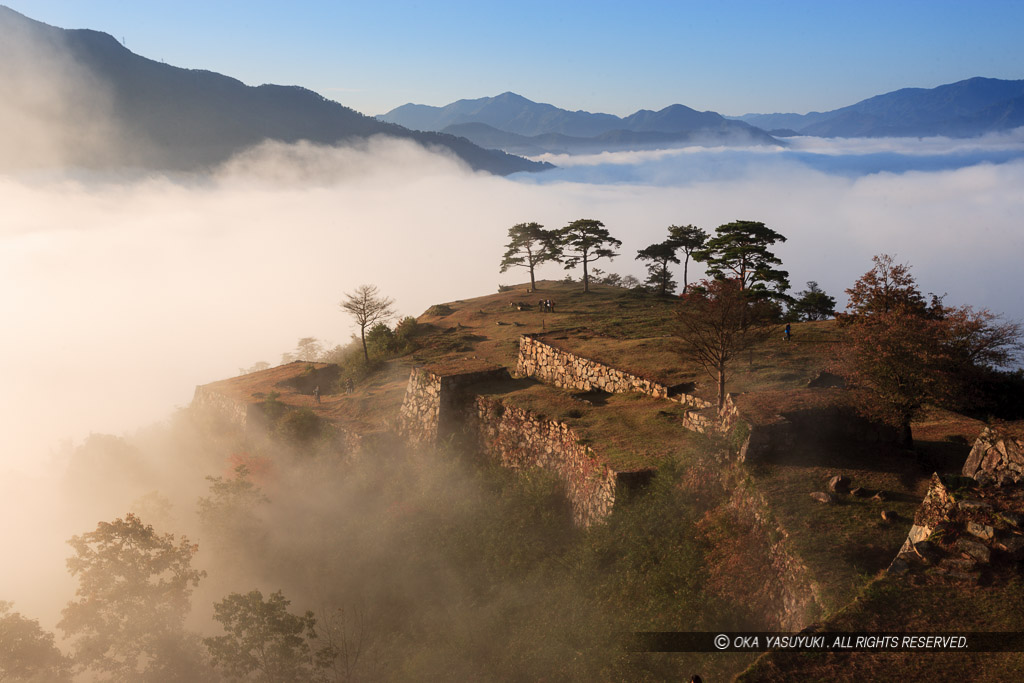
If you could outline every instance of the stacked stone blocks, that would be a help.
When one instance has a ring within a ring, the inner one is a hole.
[[[599,390],[611,393],[639,393],[662,399],[672,400],[695,409],[707,409],[711,404],[695,396],[683,393],[670,395],[670,390],[668,386],[577,355],[548,344],[533,335],[525,335],[520,338],[520,346],[516,373],[522,376],[531,377],[561,388],[585,391]]]

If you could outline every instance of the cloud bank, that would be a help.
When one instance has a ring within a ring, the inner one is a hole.
[[[91,431],[118,432],[157,419],[190,400],[193,386],[229,376],[259,360],[274,362],[303,335],[344,343],[353,330],[337,305],[345,292],[369,282],[396,299],[402,314],[417,315],[433,303],[485,294],[517,279],[516,272],[499,275],[497,267],[509,225],[529,220],[556,228],[580,217],[598,217],[623,242],[622,255],[603,269],[642,276],[635,251],[661,239],[667,224],[692,223],[708,230],[735,219],[761,220],[790,238],[778,250],[797,290],[811,278],[837,296],[870,266],[870,256],[885,251],[911,263],[923,289],[1024,318],[1024,308],[1017,293],[1024,160],[940,170],[848,176],[826,172],[779,153],[712,151],[633,155],[614,164],[628,171],[630,182],[587,182],[586,165],[548,175],[506,179],[474,173],[457,161],[405,142],[378,139],[346,149],[269,145],[240,157],[206,178],[150,176],[122,181],[84,176],[41,179],[0,178],[0,197],[7,211],[0,233],[0,313],[8,331],[0,372],[7,383],[0,407],[16,427],[3,435],[8,460],[36,459],[61,438],[79,438]],[[561,278],[558,266],[545,266],[542,277]]]

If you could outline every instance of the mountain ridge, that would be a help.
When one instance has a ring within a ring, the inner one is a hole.
[[[87,167],[135,167],[171,170],[194,170],[216,166],[239,152],[268,140],[330,145],[380,135],[412,140],[425,146],[446,148],[473,168],[503,175],[514,172],[543,170],[552,166],[477,147],[467,140],[440,133],[412,131],[374,119],[300,86],[266,84],[251,87],[234,78],[213,71],[175,67],[133,53],[109,34],[88,29],[61,29],[36,21],[0,5],[0,73],[0,86],[13,95],[0,111],[0,122],[40,119],[59,123],[59,133],[72,143],[63,156],[68,163]],[[100,120],[108,122],[103,141],[88,145]],[[17,125],[0,125],[0,134],[18,135]],[[18,141],[0,140],[0,150],[17,147]],[[37,93],[42,89],[48,96],[40,113]],[[82,117],[78,109],[81,103],[89,105],[91,116]],[[14,153],[0,159],[0,166],[12,166]]]
[[[1024,110],[1021,99],[1024,95],[1024,80],[1009,80],[974,77],[960,81],[931,88],[905,88],[874,96],[845,107],[825,112],[759,114],[751,113],[735,118],[770,131],[788,129],[795,134],[823,137],[860,137],[905,136],[914,137],[940,135],[955,137],[970,137],[1024,126]]]
[[[744,122],[729,120],[715,112],[700,112],[680,104],[674,104],[657,111],[642,109],[626,117],[559,108],[547,103],[537,103],[511,91],[497,96],[460,100],[441,107],[409,103],[376,118],[419,130],[458,132],[481,145],[496,144],[506,151],[525,154],[527,149],[553,153],[586,153],[682,145],[781,144],[763,131]]]

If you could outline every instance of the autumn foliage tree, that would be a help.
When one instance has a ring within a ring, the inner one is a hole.
[[[976,399],[978,373],[1012,364],[1021,350],[1021,325],[987,311],[968,306],[946,307],[938,296],[926,303],[907,264],[896,264],[892,256],[882,254],[873,258],[874,266],[848,290],[849,304],[841,319],[848,334],[837,356],[836,368],[861,395],[861,411],[868,415],[884,421],[899,429],[901,445],[913,447],[912,421],[926,405],[933,404],[965,409]]]
[[[720,411],[725,403],[725,390],[731,361],[744,351],[768,337],[776,318],[777,309],[765,300],[754,297],[742,288],[739,279],[707,279],[682,296],[677,312],[677,329],[681,353],[686,359],[697,362],[717,385],[717,405]]]

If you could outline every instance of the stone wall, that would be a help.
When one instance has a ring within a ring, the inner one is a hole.
[[[475,399],[475,415],[478,427],[478,437],[481,448],[504,466],[515,469],[530,467],[538,467],[555,473],[563,483],[577,525],[588,526],[607,517],[611,513],[617,496],[623,489],[641,484],[653,474],[653,469],[634,472],[617,472],[599,460],[591,448],[580,440],[580,436],[567,424],[551,419],[540,417],[520,408],[505,405],[496,399],[482,396]]]
[[[657,398],[672,400],[696,409],[708,408],[711,404],[695,396],[682,393],[672,395],[668,386],[565,351],[542,341],[533,335],[525,335],[520,338],[520,346],[516,372],[521,376],[534,377],[541,381],[563,388],[585,391],[600,390],[610,393],[641,393]]]
[[[809,570],[793,551],[788,533],[778,523],[769,511],[768,503],[756,486],[751,483],[745,471],[736,467],[740,464],[737,460],[731,471],[722,472],[723,479],[731,484],[732,493],[728,504],[752,525],[752,531],[763,540],[767,549],[766,559],[769,569],[760,578],[760,592],[768,597],[776,609],[774,613],[763,615],[770,622],[765,625],[767,629],[797,632],[819,617],[823,610],[819,587],[812,579]],[[730,477],[738,477],[739,481],[729,481]]]
[[[231,423],[244,428],[249,427],[254,414],[260,408],[250,402],[234,399],[205,385],[201,385],[196,387],[193,399],[190,406],[193,410],[220,417]]]
[[[988,480],[994,483],[1018,483],[1024,479],[1024,430],[993,427],[986,427],[976,440],[962,470],[963,474],[984,482]]]
[[[475,396],[473,389],[485,382],[509,379],[506,368],[479,361],[446,366],[416,366],[411,372],[403,404],[400,410],[398,428],[399,434],[409,443],[416,445],[434,445],[465,428],[466,407]]]

